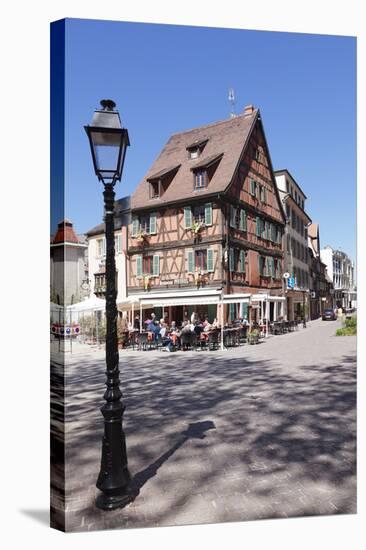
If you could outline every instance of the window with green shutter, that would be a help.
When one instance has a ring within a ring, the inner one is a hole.
[[[158,255],[154,255],[153,258],[153,275],[155,276],[159,276],[160,274],[160,256]]]
[[[247,227],[247,219],[246,212],[244,209],[240,209],[240,224],[239,229],[243,231],[246,231]]]
[[[194,273],[195,269],[194,260],[194,251],[192,250],[188,250],[187,253],[187,267],[188,273]]]
[[[210,203],[206,204],[205,205],[205,225],[207,226],[211,226],[212,224],[212,204]]]
[[[240,250],[239,258],[240,260],[240,272],[245,273],[245,252],[244,250]]]
[[[276,235],[277,229],[275,225],[273,224],[271,224],[271,240],[272,242],[276,242]]]
[[[132,226],[131,235],[132,237],[136,236],[139,231],[140,227],[139,225],[139,221],[138,217],[134,217],[132,221]]]
[[[236,304],[232,303],[230,303],[229,306],[229,320],[232,321],[235,319],[236,315]]]
[[[136,277],[141,277],[142,275],[142,257],[143,256],[139,255],[137,256],[136,257]]]
[[[270,257],[266,257],[266,276],[271,276],[271,272],[272,266],[271,258]]]
[[[261,236],[261,221],[260,217],[257,216],[256,219],[256,236],[259,237]]]
[[[252,178],[250,178],[250,193],[252,196],[256,196],[256,183],[254,179]]]
[[[214,272],[214,253],[213,249],[208,248],[207,251],[207,271],[210,272]]]
[[[234,250],[235,249],[231,248],[229,250],[229,271],[234,271]]]
[[[156,234],[157,230],[157,215],[156,213],[152,213],[150,214],[149,229],[149,233],[153,235],[154,234]]]
[[[185,229],[190,229],[192,226],[192,212],[191,207],[184,207],[184,225]]]

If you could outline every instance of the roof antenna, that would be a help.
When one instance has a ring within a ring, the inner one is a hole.
[[[234,90],[233,88],[229,88],[228,93],[228,99],[231,105],[230,118],[234,118],[236,116],[235,109],[235,95]]]

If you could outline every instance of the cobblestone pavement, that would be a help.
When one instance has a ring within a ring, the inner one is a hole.
[[[227,351],[206,351],[169,353],[124,351],[120,353],[121,380],[126,408],[124,419],[130,470],[140,494],[124,509],[106,512],[96,509],[94,503],[97,492],[95,484],[99,469],[103,423],[99,407],[103,404],[104,380],[104,354],[102,350],[89,350],[67,355],[66,422],[66,530],[86,530],[209,523],[310,515],[356,513],[356,424],[356,337],[334,337],[339,322],[323,322],[318,320],[297,332],[269,338],[258,345],[245,346]]]

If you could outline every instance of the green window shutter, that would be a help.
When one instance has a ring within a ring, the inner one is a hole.
[[[160,256],[158,255],[154,255],[153,258],[153,275],[155,276],[159,276],[160,274]]]
[[[229,271],[234,271],[234,250],[235,249],[231,248],[229,250]]]
[[[245,252],[244,250],[240,250],[240,271],[243,273],[245,273]]]
[[[209,272],[213,272],[214,270],[214,253],[213,249],[208,248],[207,251],[207,271]]]
[[[263,188],[263,202],[266,203],[267,203],[267,190],[264,186]]]
[[[254,196],[255,196],[256,192],[256,184],[255,180],[251,178],[250,181],[250,194]]]
[[[246,212],[244,209],[240,209],[240,230],[245,231],[246,231],[247,227],[247,223]]]
[[[140,255],[139,254],[136,258],[136,277],[141,277],[142,275],[142,256]]]
[[[194,254],[193,250],[189,250],[187,253],[188,272],[188,273],[192,273],[195,271],[194,266]]]
[[[230,226],[233,228],[237,227],[236,226],[236,208],[231,205],[230,208]]]
[[[156,213],[152,213],[153,214],[150,214],[149,233],[153,235],[154,234],[156,234],[157,230],[157,215]]]
[[[275,277],[275,261],[274,257],[272,257],[271,266],[271,273],[272,277]]]
[[[265,260],[265,275],[268,276],[270,275],[270,264],[269,262],[270,258],[266,257]]]
[[[261,236],[261,220],[257,215],[256,220],[256,236],[259,237]]]
[[[263,239],[266,239],[267,237],[267,232],[266,223],[265,221],[261,219],[261,235]]]
[[[136,236],[139,230],[139,219],[136,217],[134,217],[132,221],[132,228],[131,235],[132,237]]]
[[[192,212],[191,207],[184,207],[184,225],[185,229],[190,229],[192,226]]]
[[[229,313],[230,321],[233,321],[235,318],[235,305],[234,303],[230,303],[229,306]]]
[[[272,224],[271,225],[271,240],[272,242],[276,242],[277,238],[277,229],[276,225]]]
[[[209,204],[205,204],[205,225],[207,226],[211,226],[212,224],[212,205],[210,202]]]

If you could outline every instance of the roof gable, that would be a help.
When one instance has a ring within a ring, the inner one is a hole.
[[[242,115],[216,123],[172,135],[161,152],[137,187],[131,198],[131,205],[132,209],[146,208],[150,206],[154,208],[164,204],[192,198],[192,196],[203,196],[215,193],[224,192],[228,187],[234,175],[244,147],[253,128],[258,115],[259,110],[255,110],[249,114]],[[161,197],[157,199],[150,200],[149,180],[153,179],[156,174],[163,173],[172,166],[179,166],[179,169]],[[207,187],[198,191],[193,190],[193,173],[195,168],[207,166],[207,161],[218,161],[218,165]],[[205,142],[204,153],[197,159],[190,159],[187,151],[193,144]]]

